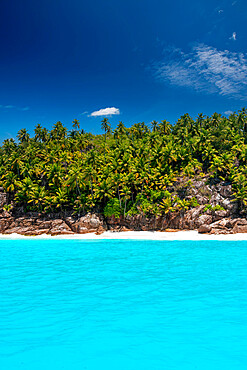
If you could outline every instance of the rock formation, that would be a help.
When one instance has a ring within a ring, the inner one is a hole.
[[[23,210],[7,211],[8,196],[0,188],[0,233],[6,234],[17,233],[23,235],[39,235],[43,234],[56,235],[62,235],[93,233],[100,234],[107,230],[117,231],[138,230],[147,231],[196,230],[200,233],[218,234],[243,233],[247,232],[247,220],[238,212],[238,204],[233,200],[231,185],[222,182],[215,185],[211,185],[207,184],[207,178],[198,181],[194,181],[189,188],[183,189],[183,185],[182,180],[168,190],[173,194],[182,194],[182,199],[188,200],[194,197],[197,201],[198,205],[188,210],[174,210],[162,216],[147,215],[141,214],[121,216],[118,219],[113,216],[105,218],[102,214],[96,213],[88,213],[81,216],[55,214],[43,215],[36,212],[23,214]]]

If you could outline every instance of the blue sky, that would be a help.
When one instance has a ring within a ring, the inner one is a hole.
[[[228,1],[204,0],[197,1],[173,0],[175,1],[157,0],[90,0],[43,0],[39,2],[31,0],[13,0],[0,2],[0,29],[1,47],[0,70],[0,122],[1,128],[0,139],[15,137],[18,130],[25,127],[32,133],[37,122],[50,129],[58,119],[70,128],[72,120],[77,118],[85,130],[95,133],[100,133],[100,123],[104,116],[108,117],[114,128],[120,119],[128,126],[137,122],[167,119],[173,124],[183,113],[188,113],[194,117],[200,112],[209,115],[216,111],[222,114],[237,110],[247,105],[247,44],[246,39],[247,5],[245,0]]]

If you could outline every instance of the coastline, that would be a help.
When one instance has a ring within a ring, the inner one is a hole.
[[[106,231],[99,235],[94,234],[96,233],[75,234],[69,235],[57,235],[53,236],[46,234],[30,236],[27,236],[15,233],[11,234],[0,234],[0,241],[3,240],[63,240],[61,239],[68,240],[136,240],[179,241],[208,241],[214,240],[223,241],[247,241],[247,233],[227,234],[201,234],[196,231],[192,230],[186,230],[184,231],[171,232],[149,231],[126,231],[122,232]]]

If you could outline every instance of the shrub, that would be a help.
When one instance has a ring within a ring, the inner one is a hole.
[[[216,211],[222,210],[225,211],[225,208],[221,206],[218,204],[215,206],[210,205],[212,204],[209,204],[205,205],[205,206],[203,210],[204,214],[207,210]]]
[[[121,214],[121,209],[119,201],[119,199],[115,198],[113,198],[109,200],[104,208],[104,216],[107,217],[115,216],[115,218],[119,218]]]

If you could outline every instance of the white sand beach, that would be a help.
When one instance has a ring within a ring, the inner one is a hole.
[[[247,233],[242,233],[223,235],[216,235],[200,234],[196,231],[188,231],[168,232],[134,231],[118,232],[106,231],[100,235],[96,235],[95,233],[78,234],[68,235],[63,235],[53,236],[45,234],[37,236],[25,236],[18,234],[13,233],[9,235],[0,234],[0,240],[5,240],[30,239],[34,240],[43,239],[48,239],[52,240],[59,239],[68,239],[91,240],[102,240],[109,239],[126,240],[130,239],[137,240],[162,240],[166,241],[181,240],[189,240],[198,241],[203,240],[205,241],[210,240],[233,241],[238,241],[247,240]]]

